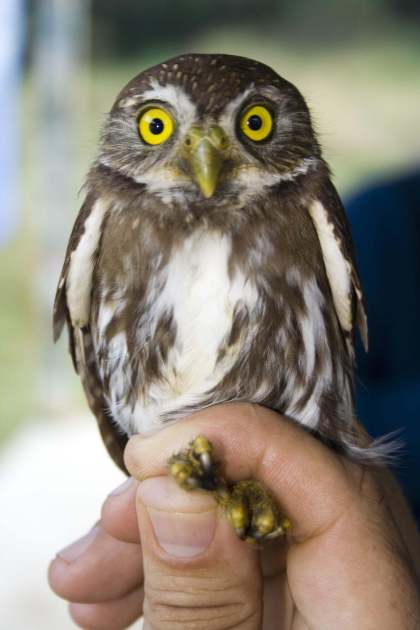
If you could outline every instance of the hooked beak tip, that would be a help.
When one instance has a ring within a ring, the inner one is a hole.
[[[190,154],[188,159],[190,166],[193,179],[200,190],[204,198],[208,199],[212,197],[216,190],[219,179],[220,172],[225,158],[223,150],[206,136],[200,138],[198,142]]]
[[[217,182],[214,183],[214,186],[209,186],[204,184],[204,182],[200,183],[201,182],[197,182],[201,192],[206,199],[207,199],[211,198],[214,194],[216,189],[216,184]]]

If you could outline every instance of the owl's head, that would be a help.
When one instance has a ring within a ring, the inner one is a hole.
[[[146,187],[148,191],[167,200],[188,196],[193,197],[231,196],[243,193],[257,194],[265,188],[300,176],[315,166],[320,158],[320,149],[313,130],[307,105],[298,90],[268,67],[253,60],[227,55],[191,54],[172,59],[139,74],[118,95],[104,127],[98,162]]]

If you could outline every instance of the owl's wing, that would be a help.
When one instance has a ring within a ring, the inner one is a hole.
[[[103,201],[88,195],[78,215],[69,240],[55,298],[53,314],[53,326],[54,342],[59,338],[65,322],[68,328],[70,352],[76,372],[80,375],[89,405],[96,418],[102,438],[111,457],[122,470],[126,472],[123,460],[123,452],[128,438],[120,432],[107,411],[107,407],[99,374],[90,331],[90,318],[92,279],[94,267],[99,253],[102,228],[106,216],[107,208]]]
[[[314,224],[317,233],[332,294],[335,307],[340,324],[349,341],[349,347],[352,352],[352,335],[355,321],[356,321],[365,350],[368,350],[368,334],[366,310],[360,281],[355,261],[352,238],[347,218],[339,196],[332,183],[329,180],[327,185],[323,186],[317,198],[313,200],[309,208],[309,212]]]
[[[65,257],[56,292],[53,310],[53,334],[54,342],[58,341],[65,323],[69,315],[66,297],[66,283],[72,256],[76,250],[85,231],[85,224],[92,210],[94,200],[92,196],[88,195],[85,200],[80,210],[73,227],[67,247]],[[74,362],[74,352],[70,347],[73,360]],[[78,370],[76,364],[74,369]]]

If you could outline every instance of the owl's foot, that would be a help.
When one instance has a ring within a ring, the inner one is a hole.
[[[199,489],[213,491],[221,495],[227,490],[226,483],[219,474],[217,462],[213,459],[213,449],[211,444],[204,436],[197,436],[190,444],[188,449],[172,456],[168,462],[169,472],[181,488],[185,490]]]
[[[237,534],[241,539],[251,543],[260,541],[269,540],[285,534],[291,529],[291,524],[288,518],[281,515],[279,509],[270,493],[258,480],[246,480],[238,482],[230,487],[230,496],[226,503],[219,501],[225,509],[227,515]]]
[[[181,488],[186,490],[201,489],[213,492],[218,503],[224,510],[229,520],[240,538],[250,543],[273,539],[288,532],[292,526],[287,517],[282,516],[273,498],[269,492],[259,481],[253,480],[240,481],[234,484],[228,484],[220,475],[217,462],[213,456],[213,449],[211,444],[204,436],[198,436],[190,444],[188,449],[171,457],[168,463],[169,472]]]

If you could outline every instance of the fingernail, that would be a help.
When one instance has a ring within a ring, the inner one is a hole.
[[[121,484],[114,489],[109,495],[110,496],[117,496],[122,494],[128,490],[131,486],[133,481],[133,477],[130,477],[127,479]]]
[[[216,524],[216,505],[212,496],[203,492],[187,492],[179,488],[173,480],[167,477],[156,477],[145,480],[140,484],[137,495],[142,504],[146,507],[157,541],[162,549],[171,555],[180,558],[191,558],[204,552],[210,544],[214,536]]]
[[[57,556],[61,558],[69,564],[73,562],[79,558],[88,548],[96,537],[98,529],[95,525],[87,534],[73,543],[63,549],[57,553]]]

